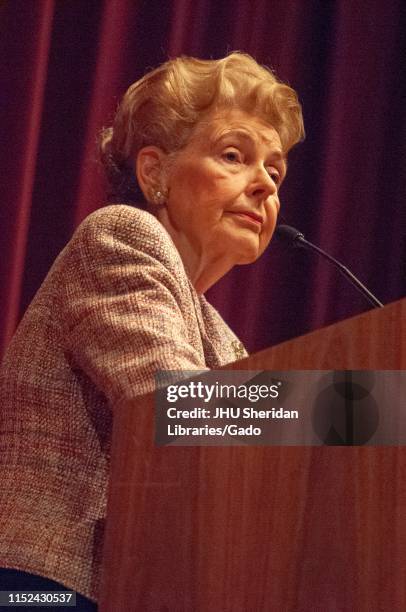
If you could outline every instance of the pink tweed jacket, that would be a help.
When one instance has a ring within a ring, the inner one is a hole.
[[[0,371],[0,567],[15,568],[53,579],[95,601],[98,597],[112,423],[112,408],[117,402],[154,390],[154,374],[157,369],[181,369],[212,368],[236,360],[239,341],[214,308],[196,293],[188,278],[177,250],[163,226],[150,213],[125,205],[113,205],[98,210],[84,221],[57,259],[25,315],[9,347]]]

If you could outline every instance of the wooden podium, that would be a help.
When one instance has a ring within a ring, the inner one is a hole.
[[[155,447],[154,442],[154,420],[153,397],[147,396],[117,411],[114,422],[112,462],[100,611],[105,612],[210,612],[271,612],[406,611],[406,449],[401,447],[269,447],[265,446],[201,447]],[[406,299],[282,344],[230,365],[228,369],[266,370],[313,369],[406,369]]]

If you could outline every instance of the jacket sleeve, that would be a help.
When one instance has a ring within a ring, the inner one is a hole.
[[[159,222],[147,213],[119,205],[102,209],[87,218],[77,231],[69,246],[61,306],[65,323],[65,343],[74,367],[79,367],[107,397],[112,405],[151,391],[155,388],[154,375],[157,370],[201,370],[206,368],[188,283],[179,255],[164,229],[160,227]]]

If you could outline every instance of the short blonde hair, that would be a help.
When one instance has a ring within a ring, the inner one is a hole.
[[[187,143],[195,126],[209,111],[227,108],[239,108],[268,122],[278,132],[285,155],[298,142],[304,138],[302,110],[296,92],[289,86],[281,82],[269,68],[259,65],[250,55],[234,51],[221,60],[203,60],[182,56],[166,62],[130,86],[120,103],[112,126],[103,130],[100,139],[100,149],[101,159],[106,171],[110,189],[109,195],[124,200],[137,201],[142,197],[133,172],[133,160],[142,146],[153,145],[159,147],[167,153],[174,153]]]

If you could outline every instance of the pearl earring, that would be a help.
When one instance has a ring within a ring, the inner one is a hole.
[[[157,205],[164,205],[166,201],[167,196],[167,192],[163,192],[163,191],[158,190],[153,193],[153,203]]]

